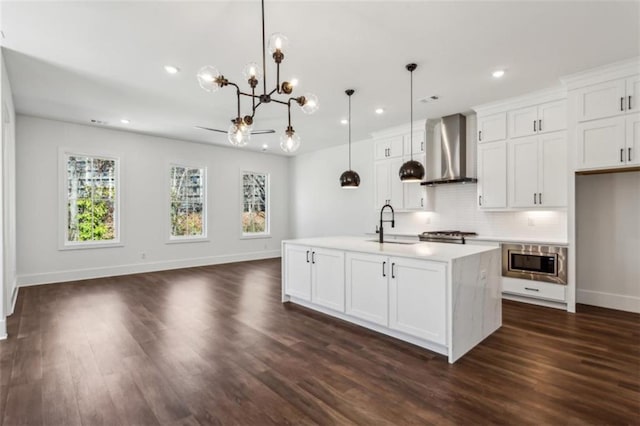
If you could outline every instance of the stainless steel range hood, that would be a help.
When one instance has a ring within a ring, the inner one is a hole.
[[[440,147],[435,146],[436,142],[438,138],[432,138],[431,142],[427,141],[427,152],[435,153],[436,149],[440,151],[439,153],[441,166],[440,176],[437,178],[429,174],[427,175],[433,177],[420,184],[431,186],[442,184],[459,183],[473,183],[477,182],[477,178],[466,177],[466,117],[460,114],[456,114],[442,117],[440,121]]]

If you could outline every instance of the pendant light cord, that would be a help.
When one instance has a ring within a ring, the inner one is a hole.
[[[410,157],[413,162],[413,70],[411,70],[410,73],[410,128],[410,150],[411,154]]]
[[[349,170],[351,170],[351,95],[349,95]]]
[[[266,79],[267,81],[266,72],[266,55],[265,24],[265,13],[264,0],[261,1],[262,9],[262,48],[263,70],[263,94],[267,95],[266,94]]]

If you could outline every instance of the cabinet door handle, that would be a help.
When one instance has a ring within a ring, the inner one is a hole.
[[[539,289],[526,287],[523,289],[530,291],[539,292]]]
[[[631,110],[632,108],[631,100],[632,96],[630,94],[628,97],[628,110]]]
[[[312,264],[315,264],[315,251],[312,252],[312,258],[311,256],[312,262]]]
[[[309,250],[307,250],[306,253],[306,263],[309,263]]]
[[[482,206],[482,195],[479,195],[478,198],[479,206]]]
[[[421,198],[421,207],[424,207],[424,198]]]
[[[385,277],[386,277],[385,269],[386,263],[386,261],[384,261],[382,265],[382,276]]]
[[[538,121],[538,131],[542,131],[542,121],[540,118]]]
[[[538,201],[541,206],[542,203],[542,193],[538,193]]]
[[[620,150],[620,162],[624,162],[624,150],[622,147]]]
[[[534,120],[533,123],[533,131],[536,132],[536,120]]]
[[[621,97],[620,100],[620,111],[624,111],[624,97]]]
[[[628,161],[631,162],[631,152],[632,148],[630,146],[628,149]]]
[[[424,150],[424,142],[421,142],[421,152],[425,151]]]
[[[537,204],[536,197],[536,193],[534,193],[534,198],[533,196],[534,204]]]
[[[482,131],[479,131],[479,138],[478,136],[479,141],[482,141]]]
[[[391,268],[392,278],[396,279],[395,278],[395,273],[394,269],[395,267],[395,263],[392,263]]]

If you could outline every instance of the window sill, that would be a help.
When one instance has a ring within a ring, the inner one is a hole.
[[[113,242],[103,243],[95,242],[72,244],[63,244],[58,247],[58,250],[62,251],[73,250],[96,249],[105,248],[109,248],[124,247],[124,244],[119,241],[117,242]]]
[[[262,233],[260,234],[242,234],[240,237],[241,241],[243,239],[269,239],[273,237],[269,234]]]
[[[188,237],[184,238],[171,238],[166,241],[165,244],[178,244],[193,243],[197,243],[210,242],[210,239],[207,237],[193,237],[191,238]]]

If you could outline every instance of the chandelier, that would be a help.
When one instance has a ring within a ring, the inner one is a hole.
[[[249,142],[256,111],[263,104],[275,103],[287,106],[288,125],[280,138],[280,146],[283,151],[289,153],[295,152],[300,147],[300,138],[291,124],[291,106],[294,101],[305,114],[312,114],[318,110],[319,106],[317,96],[311,93],[296,97],[286,97],[293,92],[294,84],[288,81],[280,82],[280,65],[284,58],[284,51],[288,45],[288,38],[280,33],[273,33],[269,39],[268,49],[276,64],[276,85],[271,91],[267,92],[266,61],[265,25],[264,0],[262,0],[262,69],[257,63],[253,62],[246,65],[242,71],[251,89],[250,93],[242,91],[238,85],[228,80],[213,66],[208,65],[201,68],[196,75],[201,88],[208,92],[216,92],[220,87],[231,86],[236,87],[237,103],[237,116],[231,120],[232,123],[228,131],[228,139],[231,144],[239,147],[246,146]],[[241,112],[241,97],[247,97],[251,99],[251,114],[243,116]],[[262,77],[262,93],[256,93],[256,89]],[[273,95],[285,95],[279,99]]]

